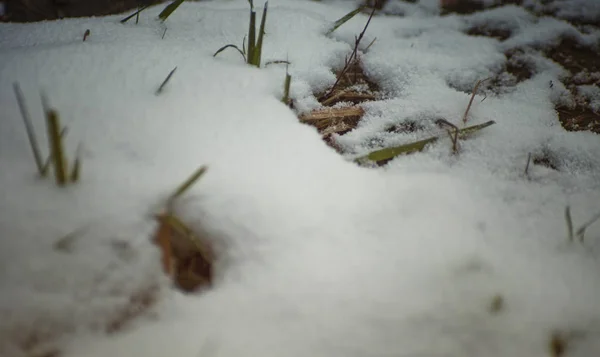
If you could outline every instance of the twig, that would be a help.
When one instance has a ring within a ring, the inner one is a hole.
[[[448,121],[444,119],[437,119],[436,123],[450,127],[454,131],[454,135],[452,135],[452,133],[449,129],[448,133],[452,141],[453,146],[452,146],[454,154],[458,153],[458,135],[460,131],[460,129],[455,125]]]
[[[373,8],[369,16],[368,20],[359,36],[355,40],[355,45],[351,55],[345,65],[342,71],[338,76],[335,83],[327,93],[320,98],[322,100],[328,97],[336,88],[350,67],[350,64],[353,63],[354,59],[357,57],[358,47],[367,29],[376,10],[377,9]]]
[[[463,124],[467,124],[466,123],[468,119],[468,114],[475,96],[480,85],[485,81],[489,79],[490,78],[485,78],[487,79],[479,80],[477,81],[473,89],[471,97],[463,117]]]
[[[161,39],[164,39],[165,36],[168,29],[168,28],[165,27],[164,31],[162,35]]]

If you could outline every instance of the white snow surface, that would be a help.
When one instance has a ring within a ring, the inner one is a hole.
[[[0,103],[4,114],[0,122],[0,315],[0,355],[20,357],[57,349],[65,356],[191,357],[200,356],[438,356],[547,357],[553,333],[569,342],[569,356],[593,357],[600,349],[600,223],[588,227],[584,242],[568,242],[564,209],[570,205],[575,230],[600,210],[600,139],[595,133],[563,131],[558,122],[553,104],[572,100],[560,81],[563,71],[533,55],[537,68],[533,77],[499,94],[476,95],[467,123],[497,122],[463,143],[459,155],[451,155],[449,140],[442,140],[424,152],[397,158],[381,169],[362,168],[349,161],[356,155],[421,138],[416,133],[390,134],[385,127],[412,120],[433,132],[432,117],[460,123],[474,82],[502,71],[505,49],[524,44],[551,43],[566,32],[589,40],[594,34],[584,34],[560,20],[533,18],[510,5],[476,15],[439,17],[430,0],[409,6],[405,17],[374,17],[363,42],[377,41],[361,57],[368,75],[379,84],[386,98],[364,105],[366,113],[358,128],[336,139],[349,153],[345,158],[326,146],[315,129],[297,122],[296,114],[280,102],[285,68],[279,64],[260,69],[247,66],[233,49],[213,59],[212,54],[228,42],[240,45],[247,30],[248,8],[246,0],[185,2],[163,25],[154,20],[163,6],[153,7],[141,13],[139,25],[118,23],[123,16],[75,19],[29,24],[0,24]],[[368,17],[361,13],[328,37],[323,34],[331,23],[353,8],[354,2],[270,1],[263,61],[289,59],[293,96],[300,112],[319,107],[313,95],[334,83],[332,68],[340,68]],[[149,240],[156,226],[152,216],[177,185],[202,164],[210,169],[177,205],[178,214],[194,228],[210,235],[218,255],[214,287],[197,294],[185,295],[172,289],[161,273],[159,253]],[[22,88],[42,146],[46,146],[39,93],[42,89],[66,126],[67,155],[71,158],[81,142],[82,174],[80,183],[62,189],[37,177],[12,85],[15,81]],[[132,296],[158,288],[153,307],[116,334],[105,335],[106,326],[118,319]],[[486,17],[513,30],[507,42],[464,34],[468,28]],[[531,164],[527,176],[523,174],[529,153],[547,156],[559,170]],[[177,70],[161,95],[154,91],[175,66]],[[490,306],[499,296],[504,303],[500,313],[490,313]],[[591,100],[598,100],[595,88],[581,87]],[[86,29],[92,32],[86,42],[80,41]]]

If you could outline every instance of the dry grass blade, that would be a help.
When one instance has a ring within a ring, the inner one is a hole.
[[[326,33],[326,35],[329,35],[342,25],[351,19],[365,8],[364,4],[356,9],[348,13],[341,18],[336,21],[335,22],[332,26]]]
[[[245,63],[247,61],[246,58],[246,54],[245,56],[244,51],[240,50],[237,46],[232,44],[229,44],[224,46],[219,49],[214,53],[213,57],[215,57],[220,53],[223,51],[228,48],[233,48],[237,50],[243,58]]]
[[[196,170],[188,179],[181,184],[169,198],[168,202],[171,203],[186,192],[191,186],[197,182],[202,175],[206,172],[207,168],[206,166],[202,166]]]
[[[453,131],[448,131],[448,133],[452,141],[452,150],[454,154],[458,154],[458,137],[460,129],[455,125],[448,121],[444,119],[438,119],[436,122],[443,125],[450,127]]]
[[[172,277],[174,268],[172,249],[170,239],[171,233],[171,229],[165,215],[160,215],[156,217],[159,224],[155,236],[155,241],[159,248],[161,252],[161,260],[164,272],[167,276]]]
[[[163,23],[185,0],[175,0],[164,8],[162,12],[158,15],[159,18]]]
[[[283,103],[287,105],[290,103],[290,96],[291,76],[287,70],[286,68],[286,74],[284,84],[284,92],[282,100]]]
[[[47,119],[47,126],[50,149],[55,175],[56,184],[63,187],[67,182],[67,164],[64,155],[60,125],[60,122],[58,114],[55,110],[50,110],[46,113]]]
[[[143,10],[147,9],[150,5],[146,5],[140,8],[134,13],[121,20],[120,19],[120,23],[125,23],[129,20],[134,17],[139,17],[139,15]],[[136,21],[137,23],[137,20]]]
[[[46,170],[44,170],[44,165],[42,159],[41,153],[32,122],[28,111],[25,102],[24,96],[22,92],[18,83],[14,83],[13,88],[15,93],[22,117],[30,145],[34,158],[36,166],[40,175],[45,177],[46,173]]]
[[[479,87],[483,82],[489,79],[490,78],[485,78],[487,79],[479,80],[477,81],[473,89],[471,97],[465,112],[463,116],[463,124],[467,124],[466,123],[468,119],[468,114],[472,105],[472,103]]]
[[[166,85],[169,81],[175,72],[177,68],[176,66],[168,75],[157,90],[155,94],[157,95],[161,94],[164,89]]]
[[[212,248],[209,242],[202,236],[198,236],[177,217],[169,212],[156,217],[159,223],[157,234],[155,240],[161,250],[163,266],[165,271],[172,279],[178,288],[185,291],[194,291],[200,287],[210,285],[212,281],[214,256]]]
[[[292,63],[287,60],[273,60],[265,63],[265,67],[270,65],[277,64],[281,64],[292,65],[290,64]]]
[[[355,118],[360,118],[364,113],[364,109],[358,106],[352,106],[354,107],[338,108],[329,108],[312,112],[299,117],[300,121],[314,126],[319,129],[323,129],[340,121]]]

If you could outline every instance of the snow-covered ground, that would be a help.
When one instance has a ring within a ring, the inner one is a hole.
[[[433,356],[550,357],[552,339],[567,342],[566,356],[591,357],[600,352],[600,223],[588,227],[584,243],[568,242],[564,209],[569,204],[576,229],[600,211],[600,138],[592,132],[565,132],[558,122],[554,104],[573,101],[562,83],[564,68],[533,53],[536,75],[497,94],[477,95],[469,115],[469,125],[493,120],[497,123],[462,143],[459,155],[451,155],[449,140],[442,140],[421,153],[397,158],[380,169],[359,167],[350,160],[356,155],[418,139],[415,133],[393,134],[384,131],[389,125],[441,117],[459,125],[475,82],[503,70],[504,51],[524,45],[550,43],[566,33],[586,45],[598,44],[600,31],[582,31],[561,20],[536,17],[513,5],[471,15],[440,17],[437,1],[423,0],[413,4],[390,0],[386,13],[402,10],[406,17],[385,15],[374,17],[363,42],[377,41],[361,58],[368,76],[380,85],[384,98],[364,105],[366,113],[356,130],[336,138],[347,154],[342,157],[323,142],[315,129],[298,122],[297,114],[281,103],[285,67],[274,65],[259,69],[245,65],[235,50],[211,57],[223,44],[240,44],[247,30],[248,5],[246,0],[186,2],[162,25],[155,19],[163,6],[153,7],[141,13],[139,24],[119,22],[123,15],[26,24],[0,24],[0,231],[0,356],[48,356],[52,350],[63,356],[193,357],[198,356]],[[324,35],[331,23],[356,6],[355,1],[272,0],[269,4],[263,61],[290,59],[291,94],[300,113],[320,106],[312,93],[322,91],[336,81],[331,68],[341,68],[368,16],[360,14],[328,37]],[[161,270],[159,252],[150,239],[156,224],[151,215],[181,181],[202,164],[210,169],[177,206],[177,213],[191,226],[210,235],[218,254],[214,287],[197,294],[185,295],[171,288]],[[38,179],[13,88],[16,81],[22,88],[41,143],[46,144],[39,92],[43,90],[67,127],[67,154],[71,158],[82,143],[82,177],[78,184],[59,189],[49,180]],[[155,301],[151,308],[114,334],[105,334],[135,297],[150,291]],[[473,24],[494,22],[512,31],[506,42],[464,34]],[[534,164],[523,174],[529,152],[551,157],[558,171]],[[174,66],[177,70],[161,95],[153,94]],[[582,88],[592,103],[600,100],[597,86]],[[576,7],[564,6],[564,13],[572,14]],[[88,28],[91,36],[80,41]]]

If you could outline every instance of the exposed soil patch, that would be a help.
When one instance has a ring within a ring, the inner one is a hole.
[[[407,121],[390,126],[391,127],[386,128],[386,132],[391,133],[412,133],[425,130],[425,127],[420,123],[416,121],[412,120],[407,120]]]
[[[600,73],[600,51],[583,45],[579,44],[577,40],[568,38],[563,38],[558,45],[545,51],[547,57],[560,64],[574,75],[584,71],[592,73]]]
[[[571,93],[576,103],[575,108],[559,107],[556,108],[558,113],[560,122],[565,129],[571,131],[578,131],[587,130],[600,134],[600,112],[595,112],[590,106],[587,99],[580,94],[577,85],[600,85],[600,49],[587,47],[580,44],[575,40],[567,38],[563,38],[558,45],[545,51],[546,56],[559,64],[570,72],[571,76],[565,79],[564,83]]]
[[[567,131],[591,131],[600,134],[600,114],[596,113],[589,108],[581,107],[572,108],[558,107],[557,111],[561,124]]]
[[[512,33],[511,31],[506,29],[496,28],[486,25],[482,25],[484,26],[479,26],[473,27],[467,30],[467,34],[473,36],[483,36],[488,37],[495,38],[501,41],[504,41],[510,37]]]

